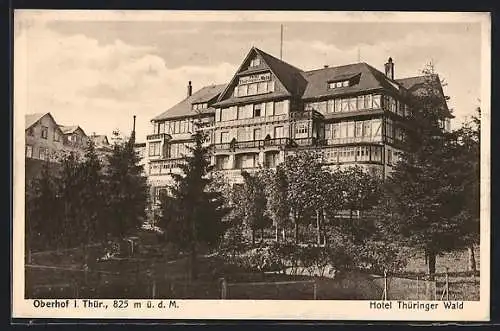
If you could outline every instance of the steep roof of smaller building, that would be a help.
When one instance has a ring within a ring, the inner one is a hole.
[[[26,114],[25,117],[25,131],[36,123],[43,117],[48,114],[50,115],[50,113],[34,113],[32,114]]]
[[[78,126],[70,126],[58,125],[61,130],[64,134],[69,134],[75,132],[78,128]]]
[[[95,145],[98,146],[110,145],[106,135],[91,135],[90,137]]]
[[[196,115],[198,111],[192,110],[192,104],[209,102],[215,98],[221,93],[225,86],[225,84],[220,84],[218,85],[214,85],[206,86],[202,88],[172,107],[161,114],[153,118],[152,120],[155,121],[173,118]],[[209,113],[214,111],[213,107],[200,111],[203,113]]]

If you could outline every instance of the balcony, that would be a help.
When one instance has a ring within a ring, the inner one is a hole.
[[[215,151],[221,151],[226,150],[231,151],[235,151],[239,149],[263,149],[267,147],[285,146],[289,144],[290,138],[274,138],[272,139],[259,140],[245,141],[237,142],[237,141],[225,143],[217,143],[212,145]]]
[[[320,139],[312,137],[307,138],[298,138],[294,139],[286,138],[277,138],[261,140],[245,141],[240,142],[218,143],[212,145],[215,151],[234,151],[248,149],[264,149],[274,147],[279,147],[290,148],[306,146],[322,146],[327,144],[326,139]]]
[[[149,174],[152,175],[156,175],[169,174],[173,172],[172,170],[176,169],[176,173],[181,168],[179,167],[187,162],[182,158],[176,158],[174,159],[170,159],[155,161],[151,161],[149,167]]]
[[[289,118],[288,114],[282,114],[280,115],[268,116],[264,116],[244,119],[224,121],[220,122],[215,122],[214,128],[237,126],[248,126],[265,123],[274,122],[278,122],[287,120]]]
[[[328,145],[337,145],[347,144],[368,143],[380,143],[382,142],[382,138],[379,134],[378,136],[360,137],[347,137],[328,139]]]
[[[160,140],[169,139],[172,137],[168,134],[164,133],[156,133],[158,134],[153,134],[147,135],[146,139],[149,141],[150,140]]]
[[[313,109],[307,109],[309,110],[299,111],[294,111],[290,113],[290,119],[294,121],[301,120],[307,120],[319,118],[323,118],[323,115],[319,112]]]

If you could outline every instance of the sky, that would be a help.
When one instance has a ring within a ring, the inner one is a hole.
[[[14,103],[14,110],[26,113],[51,112],[58,123],[65,125],[80,125],[88,135],[93,133],[110,135],[116,129],[128,135],[132,128],[133,115],[137,116],[136,131],[137,141],[144,141],[147,134],[152,133],[151,119],[185,98],[187,82],[192,81],[194,92],[205,85],[226,83],[230,80],[253,45],[279,58],[280,50],[280,24],[284,25],[283,60],[303,70],[356,63],[359,59],[382,71],[389,56],[394,59],[396,79],[419,75],[427,63],[432,62],[436,71],[447,84],[443,89],[450,98],[449,105],[456,117],[452,124],[456,128],[480,106],[481,86],[481,24],[476,22],[416,22],[401,20],[397,22],[296,21],[243,19],[234,21],[193,19],[186,21],[164,20],[131,20],[95,19],[75,20],[59,15],[58,19],[37,19],[37,17],[19,16],[15,24],[15,61],[24,68],[13,75],[23,84],[16,85],[23,102]]]

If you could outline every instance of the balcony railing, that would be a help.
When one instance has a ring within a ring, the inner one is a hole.
[[[149,140],[158,140],[165,139],[167,137],[171,137],[168,134],[164,133],[156,133],[158,134],[153,134],[147,135],[146,139]]]
[[[149,169],[149,173],[150,175],[154,175],[167,174],[172,172],[172,169],[179,169],[180,166],[186,163],[186,161],[182,158],[177,158],[175,159],[170,159],[150,162]]]
[[[235,142],[223,143],[217,143],[212,145],[213,149],[217,151],[227,150],[231,151],[235,151],[239,149],[264,149],[267,147],[286,147],[290,148],[302,146],[322,146],[327,144],[326,139],[320,139],[311,137],[309,138],[298,138],[294,139],[286,138],[275,138],[271,139]]]
[[[317,118],[322,118],[323,116],[321,113],[313,109],[306,109],[308,110],[300,111],[294,111],[290,113],[290,119],[293,120],[305,120]]]
[[[220,127],[235,126],[243,126],[252,125],[270,122],[276,122],[283,121],[288,119],[288,114],[283,114],[279,115],[269,116],[264,116],[244,119],[224,121],[219,122],[215,122],[215,126],[216,128]]]
[[[383,136],[379,135],[378,136],[360,137],[347,137],[328,139],[328,145],[339,144],[361,143],[363,143],[361,142],[374,143],[382,142],[382,137]]]

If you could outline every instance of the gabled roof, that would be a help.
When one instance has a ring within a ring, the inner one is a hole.
[[[391,80],[378,70],[365,63],[356,63],[342,66],[330,67],[304,72],[303,75],[307,82],[307,86],[302,97],[303,99],[316,98],[324,96],[333,96],[360,92],[364,91],[380,89],[397,90],[398,84]],[[359,76],[359,81],[355,84],[351,86],[334,88],[332,89],[328,88],[328,82],[333,81],[350,79]]]
[[[418,96],[422,88],[424,88],[425,84],[430,80],[432,85],[436,87],[437,91],[434,91],[441,97],[445,110],[447,114],[451,119],[455,117],[451,112],[448,107],[444,93],[439,75],[435,74],[431,74],[429,75],[424,75],[405,78],[397,80],[400,84],[406,88],[412,95]]]
[[[69,134],[75,132],[78,128],[78,126],[70,126],[58,125],[61,130],[64,134]]]
[[[53,122],[56,123],[52,115],[48,112],[46,113],[40,113],[26,114],[25,117],[25,130],[29,129],[31,127],[36,124],[39,120],[43,118],[44,116],[49,115]]]
[[[211,101],[217,97],[221,93],[225,86],[225,84],[221,84],[219,85],[214,85],[206,86],[192,94],[191,96],[185,99],[172,107],[161,114],[153,118],[152,121],[156,121],[161,120],[188,116],[192,116],[196,115],[198,111],[192,110],[192,103],[203,103]],[[214,108],[203,109],[202,113],[207,113],[214,112]]]
[[[70,126],[58,125],[61,130],[63,133],[65,135],[74,133],[79,130],[83,133],[83,135],[87,136],[84,130],[79,126],[78,125],[74,126]]]
[[[270,69],[277,77],[289,92],[295,95],[302,95],[306,86],[307,82],[302,75],[303,71],[302,70],[291,65],[286,62],[279,59],[255,47],[256,52],[261,55],[263,59],[268,65]]]
[[[217,105],[222,105],[233,102],[244,102],[251,101],[252,96],[246,97],[230,97],[224,100],[223,99],[229,89],[234,87],[236,84],[236,79],[239,75],[255,73],[264,70],[270,70],[276,78],[283,86],[286,91],[277,91],[263,95],[257,97],[275,97],[297,95],[301,96],[306,86],[307,82],[302,75],[303,71],[255,47],[252,47],[236,72],[236,73],[218,98]],[[267,65],[267,69],[262,67],[255,69],[245,67],[252,55],[259,55],[264,63]]]
[[[93,142],[96,146],[104,146],[109,145],[109,142],[106,135],[91,135],[90,137]]]

